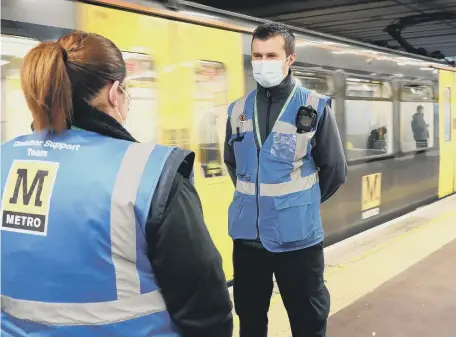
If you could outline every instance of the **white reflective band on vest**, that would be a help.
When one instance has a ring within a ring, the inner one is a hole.
[[[260,196],[276,197],[301,191],[309,189],[318,182],[318,172],[314,172],[314,173],[308,176],[304,177],[299,176],[298,178],[287,182],[275,184],[260,184]]]
[[[133,143],[127,150],[123,158],[120,168],[118,172],[113,190],[111,202],[111,240],[112,258],[115,270],[116,276],[117,298],[119,299],[140,294],[140,285],[139,276],[136,265],[136,222],[134,210],[132,206],[135,202],[142,175],[150,155],[154,148],[154,145],[145,143]]]
[[[244,110],[245,103],[248,96],[249,95],[246,95],[235,102],[233,107],[232,110],[230,121],[231,122],[232,134],[236,134],[238,126],[240,128],[240,132],[244,132],[253,131],[253,127],[252,120],[242,122],[240,118],[241,115],[243,114]],[[241,130],[243,126],[246,130],[245,131],[241,131]],[[245,126],[242,125],[244,124]]]
[[[116,277],[117,300],[104,302],[74,303],[56,303],[31,301],[2,296],[1,309],[14,317],[38,323],[54,325],[80,325],[103,324],[123,321],[166,310],[166,306],[159,290],[144,294],[140,294],[140,282],[136,264],[136,217],[134,207],[142,175],[151,154],[155,146],[151,144],[132,143],[126,151],[121,163],[112,192],[110,225],[111,231],[111,251]]]
[[[238,179],[237,178],[236,185],[236,190],[241,193],[249,195],[255,195],[256,193],[256,187],[254,183],[241,181]]]
[[[310,106],[314,109],[317,110],[320,99],[321,96],[316,92],[312,90],[310,94],[308,94],[306,101],[306,106]]]
[[[273,184],[260,184],[260,195],[263,196],[275,197],[280,196],[287,194],[298,192],[309,189],[318,182],[318,171],[308,176],[304,177],[300,177],[300,171],[301,170],[297,169],[291,173],[291,181],[283,183]],[[241,193],[248,195],[256,195],[256,187],[254,183],[241,181],[238,179],[236,183],[236,190]]]
[[[289,123],[278,120],[277,120],[272,130],[272,132],[280,133],[285,134],[296,134],[297,130],[296,126],[293,125]]]
[[[15,299],[5,296],[1,296],[2,304],[2,310],[16,318],[43,324],[54,325],[95,325],[113,323],[127,320],[163,311],[166,309],[161,293],[158,290],[153,292],[119,300],[109,302],[87,303],[53,303],[22,300]]]
[[[316,132],[312,131],[310,132],[299,134],[297,134],[296,147],[294,160],[298,160],[303,158],[307,152],[307,150],[309,143],[315,134],[315,133]]]
[[[253,132],[253,120],[249,119],[251,120],[242,121],[240,122],[239,129],[240,133],[251,132]],[[233,133],[237,132],[237,129],[235,129]]]

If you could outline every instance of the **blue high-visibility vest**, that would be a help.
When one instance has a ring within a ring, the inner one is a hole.
[[[59,135],[50,135],[44,132],[19,137],[1,146],[1,163],[2,220],[1,229],[1,297],[1,336],[79,336],[83,337],[116,336],[143,337],[147,336],[174,337],[180,336],[168,313],[147,254],[145,227],[152,199],[159,180],[165,166],[176,165],[175,173],[180,163],[175,151],[182,151],[170,147],[137,143],[105,137],[95,133],[71,129]]]
[[[327,104],[330,104],[330,98],[315,93],[296,85],[287,100],[272,130],[264,144],[262,144],[258,126],[258,113],[256,107],[256,90],[231,104],[228,110],[232,131],[230,142],[234,148],[237,180],[233,200],[229,208],[229,234],[233,239],[260,240],[265,248],[272,252],[282,252],[305,248],[321,242],[324,236],[320,214],[320,205],[321,195],[318,180],[318,171],[311,155],[312,146],[311,140],[317,130],[318,124]],[[311,132],[298,133],[296,123],[297,112],[301,106],[311,106],[317,111],[317,120]]]

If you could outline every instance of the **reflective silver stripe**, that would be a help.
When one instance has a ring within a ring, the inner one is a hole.
[[[240,133],[251,132],[253,132],[253,120],[251,119],[240,123]],[[237,131],[235,130],[234,130],[233,133]]]
[[[312,132],[308,132],[301,134],[297,134],[296,146],[295,155],[294,159],[297,160],[302,158],[306,155],[307,151],[308,145],[315,133],[313,130]]]
[[[112,260],[114,265],[116,277],[117,298],[120,299],[140,294],[140,284],[139,275],[136,266],[136,219],[134,211],[134,206],[142,175],[150,155],[154,148],[154,144],[140,143],[132,143],[127,150],[122,160],[113,189],[111,204],[111,246]]]
[[[113,323],[127,320],[167,310],[161,293],[157,290],[149,293],[109,302],[81,303],[55,303],[20,300],[1,295],[1,307],[3,311],[16,318],[42,324],[55,325],[92,325]]]
[[[260,184],[260,195],[263,196],[275,197],[276,196],[281,196],[292,193],[298,192],[309,189],[318,182],[318,172],[317,172],[305,177],[299,177],[295,180],[283,183],[275,184]]]
[[[300,179],[301,177],[301,166],[294,168],[294,169],[290,175],[291,182],[292,181],[296,181]],[[293,166],[295,167],[295,163]]]
[[[299,168],[302,167],[303,163],[303,162],[302,158],[299,159],[294,161],[293,164],[293,171],[294,171]]]
[[[277,120],[272,130],[273,132],[287,134],[296,134],[297,130],[296,126],[293,125],[289,123],[278,120]]]
[[[245,105],[248,95],[246,95],[236,101],[232,109],[231,118],[230,122],[231,122],[232,131],[233,135],[236,132],[236,128],[242,126],[239,124],[244,124],[247,122],[241,123],[240,116],[243,114]],[[252,129],[253,131],[253,126]]]
[[[321,95],[314,91],[312,91],[307,95],[306,102],[305,106],[309,106],[309,105],[316,110],[318,109],[318,105],[320,100]]]
[[[236,186],[236,190],[241,193],[249,195],[255,195],[256,193],[256,187],[254,183],[246,182],[237,179]]]

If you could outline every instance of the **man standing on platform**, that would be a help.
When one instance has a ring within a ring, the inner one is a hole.
[[[330,98],[311,91],[297,84],[290,69],[296,58],[294,34],[285,26],[275,23],[264,23],[253,32],[252,47],[252,60],[253,74],[258,84],[257,89],[234,102],[228,108],[224,159],[236,189],[233,200],[229,208],[229,233],[234,241],[233,261],[234,267],[234,296],[235,308],[240,320],[240,337],[267,337],[268,311],[273,288],[273,273],[276,278],[289,319],[294,337],[323,337],[326,333],[326,324],[330,306],[330,296],[323,279],[324,266],[323,245],[324,234],[320,214],[320,204],[332,196],[346,180],[347,166],[342,145],[334,115],[330,107]]]

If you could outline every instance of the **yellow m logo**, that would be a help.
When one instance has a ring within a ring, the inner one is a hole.
[[[376,174],[367,175],[362,177],[362,205],[361,209],[364,211],[376,207],[380,206],[381,202],[381,173],[374,173]]]
[[[15,160],[10,167],[2,197],[2,212],[1,217],[2,221],[1,228],[3,230],[40,235],[46,235],[51,197],[59,166],[57,162],[30,160]]]

